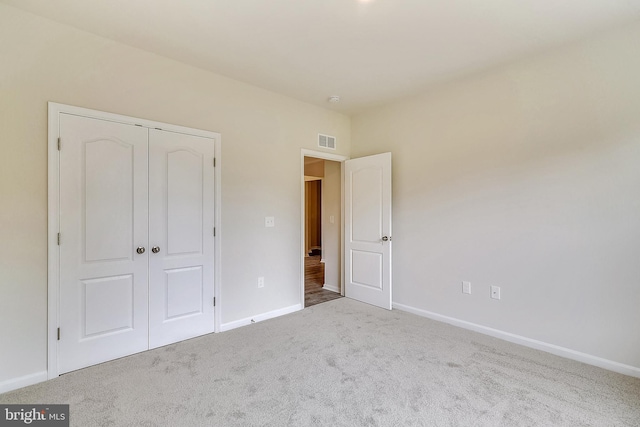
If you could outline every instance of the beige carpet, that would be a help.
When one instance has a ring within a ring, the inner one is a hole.
[[[70,403],[72,426],[83,426],[486,426],[640,426],[640,380],[579,363],[395,310],[390,312],[343,298],[312,307],[293,314],[223,333],[206,336],[70,373],[59,378],[0,396],[1,403]]]

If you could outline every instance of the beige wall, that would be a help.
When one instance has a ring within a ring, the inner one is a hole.
[[[304,160],[304,175],[311,177],[324,177],[324,160],[315,158],[305,157]]]
[[[394,256],[393,260],[394,302],[519,335],[640,368],[640,74],[640,24],[613,33],[473,77],[352,117],[352,157],[388,151],[393,151]],[[489,285],[502,286],[502,299],[498,301],[489,298]],[[461,294],[461,281],[471,281],[473,294]]]
[[[339,154],[348,154],[350,149],[350,121],[348,117],[294,100],[49,21],[0,4],[0,166],[0,343],[0,383],[46,370],[47,259],[47,100],[185,126],[221,132],[222,144],[222,320],[226,323],[300,303],[300,148],[315,149],[318,132],[336,135],[340,141]],[[264,228],[264,216],[275,216],[276,228]],[[257,289],[257,276],[265,276],[265,288]]]

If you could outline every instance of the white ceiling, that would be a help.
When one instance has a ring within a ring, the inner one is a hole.
[[[0,0],[5,3],[75,27],[304,101],[347,113],[351,113],[401,97],[439,82],[477,71],[600,31],[640,19],[640,0],[259,0]],[[339,104],[327,103],[328,97],[335,94],[343,98]]]

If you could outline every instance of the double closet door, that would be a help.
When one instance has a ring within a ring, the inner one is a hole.
[[[68,114],[59,114],[59,131],[61,147],[59,157],[60,247],[58,372],[63,373],[214,331],[214,236],[214,139]]]

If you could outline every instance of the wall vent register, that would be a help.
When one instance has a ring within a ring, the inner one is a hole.
[[[336,148],[336,138],[333,136],[326,135],[322,134],[318,134],[318,146],[322,148],[327,148],[335,150]]]

